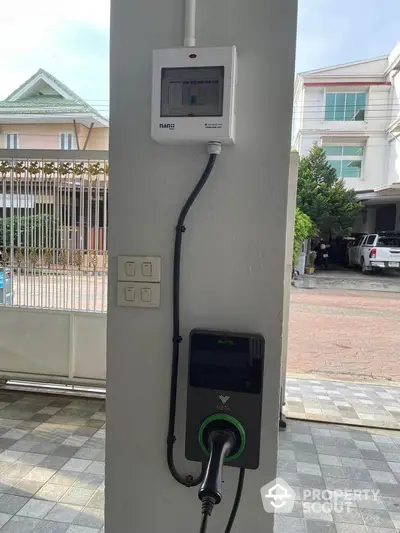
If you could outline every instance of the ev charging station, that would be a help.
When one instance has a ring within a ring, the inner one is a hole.
[[[284,297],[288,295],[286,230],[290,225],[295,198],[288,198],[290,131],[296,21],[296,0],[288,0],[278,5],[272,0],[196,0],[164,0],[161,4],[145,0],[112,0],[111,48],[110,251],[107,369],[106,523],[109,532],[167,533],[272,532],[273,518],[264,513],[259,489],[275,477],[282,349],[284,330]],[[184,19],[183,47],[176,35]]]

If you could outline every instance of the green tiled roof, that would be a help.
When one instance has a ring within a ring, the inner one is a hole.
[[[0,114],[65,114],[86,113],[103,118],[100,113],[53,76],[42,69],[41,69],[9,95],[6,99],[0,102]],[[17,100],[13,100],[13,97],[40,74],[44,75],[51,80],[64,92],[68,94],[69,100],[60,95],[41,95],[37,94],[32,96],[18,98]]]

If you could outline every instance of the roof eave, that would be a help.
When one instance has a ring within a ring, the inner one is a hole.
[[[109,122],[106,118],[96,114],[88,113],[51,113],[47,114],[35,113],[4,113],[4,109],[0,109],[0,123],[5,124],[9,123],[11,124],[15,123],[15,120],[26,122],[33,122],[40,123],[41,120],[56,119],[64,120],[67,119],[71,120],[71,124],[74,121],[85,120],[93,122],[97,127],[109,127]],[[8,118],[11,122],[7,122]]]

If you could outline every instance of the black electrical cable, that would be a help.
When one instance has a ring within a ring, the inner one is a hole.
[[[230,533],[239,507],[240,502],[243,489],[245,474],[245,469],[241,467],[239,474],[238,483],[235,497],[234,502],[230,516],[224,533]]]
[[[245,469],[241,467],[239,474],[238,482],[234,501],[227,525],[225,529],[224,533],[230,533],[239,507],[244,483],[245,473]],[[200,531],[199,533],[206,533],[208,518],[211,514],[215,502],[210,498],[204,498],[202,506],[202,519]]]
[[[180,269],[181,259],[182,237],[185,230],[184,222],[188,212],[210,176],[216,160],[217,154],[213,153],[209,155],[207,164],[201,177],[186,201],[179,215],[176,228],[173,264],[173,346],[171,376],[169,414],[167,444],[167,462],[171,474],[177,482],[188,487],[192,487],[200,484],[204,476],[205,470],[205,464],[202,465],[201,473],[195,479],[191,475],[183,476],[178,472],[174,462],[173,452],[175,440],[175,428],[178,373],[179,359],[180,352],[179,347],[182,340],[180,333]]]
[[[199,533],[206,533],[207,529],[208,519],[209,515],[207,514],[203,514],[202,517],[201,525]]]

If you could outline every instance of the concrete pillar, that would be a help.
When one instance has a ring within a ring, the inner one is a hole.
[[[200,520],[200,505],[196,489],[183,488],[170,477],[166,462],[166,441],[172,339],[172,259],[174,230],[179,210],[201,174],[208,157],[204,146],[159,146],[150,139],[151,58],[153,48],[180,46],[183,41],[184,0],[112,0],[111,33],[111,110],[109,232],[110,256],[107,367],[106,527],[107,533],[185,533],[198,530]],[[296,30],[296,0],[199,0],[197,12],[197,45],[236,45],[238,50],[237,145],[223,148],[210,179],[187,219],[182,260],[182,330],[183,338],[176,453],[178,466],[183,473],[197,473],[198,465],[185,461],[183,452],[187,333],[194,327],[258,331],[266,336],[266,353],[261,462],[259,470],[247,473],[242,501],[234,531],[272,532],[273,517],[263,512],[259,488],[275,477],[282,344],[289,159]],[[161,308],[153,310],[116,307],[116,259],[123,254],[162,256]],[[237,469],[225,468],[224,502],[214,509],[208,532],[223,532],[232,505],[238,474]]]

